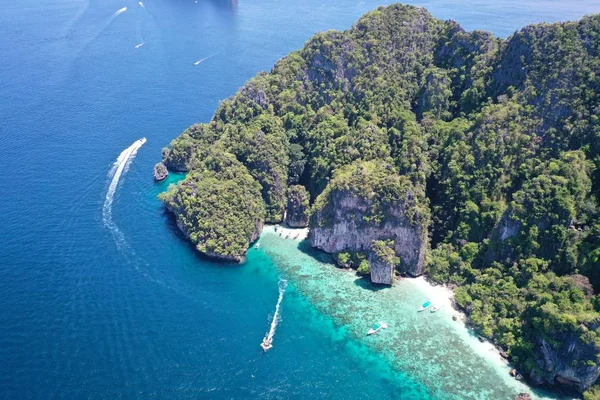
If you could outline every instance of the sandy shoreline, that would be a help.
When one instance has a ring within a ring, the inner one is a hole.
[[[282,224],[275,225],[265,225],[262,232],[266,232],[276,234],[285,239],[292,240],[301,241],[307,238],[309,230],[308,228],[291,228],[286,225]]]
[[[524,392],[530,393],[536,398],[540,398],[533,393],[531,388],[521,381],[516,380],[510,376],[511,367],[508,361],[501,356],[499,348],[487,340],[481,342],[473,329],[469,327],[467,316],[461,311],[454,308],[454,294],[452,288],[442,285],[436,285],[428,281],[425,276],[414,278],[402,278],[390,289],[395,290],[401,290],[406,289],[406,285],[413,287],[422,293],[423,297],[434,304],[442,307],[437,313],[439,318],[449,319],[449,324],[464,343],[496,370],[506,384],[514,388],[515,393]],[[263,234],[276,235],[285,240],[300,242],[308,237],[309,228],[291,228],[283,224],[277,225],[264,225]],[[451,320],[456,317],[455,321]]]

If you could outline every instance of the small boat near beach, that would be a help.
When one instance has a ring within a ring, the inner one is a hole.
[[[376,333],[382,329],[384,329],[388,328],[388,325],[384,322],[378,322],[371,327],[367,333],[367,335],[371,335]]]
[[[433,313],[434,313],[440,310],[443,306],[443,304],[439,305],[435,305],[431,308],[430,312]]]
[[[430,307],[431,307],[432,303],[430,301],[426,301],[426,302],[422,304],[418,311],[420,312],[424,311]]]
[[[260,243],[256,243],[255,247],[257,250],[260,246]]]

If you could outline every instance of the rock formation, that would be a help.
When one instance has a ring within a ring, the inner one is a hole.
[[[310,206],[309,206],[310,196],[307,190],[303,186],[295,185],[288,188],[288,196],[286,208],[286,214],[285,221],[288,226],[296,228],[308,227]]]
[[[370,265],[370,275],[372,283],[392,285],[394,277],[394,272],[400,261],[395,252],[393,241],[374,241],[371,246],[371,250],[368,254],[368,261]]]
[[[427,228],[428,214],[427,209],[420,204],[409,181],[386,167],[385,163],[375,162],[353,164],[336,175],[316,201],[313,215],[311,217],[309,237],[312,246],[330,253],[349,252],[372,252],[371,247],[374,241],[391,241],[396,255],[400,258],[401,271],[417,276],[423,273],[424,258],[427,245]],[[384,190],[395,194],[388,196],[390,201],[382,201]]]
[[[157,181],[161,181],[167,178],[168,176],[168,171],[165,165],[161,162],[158,162],[154,167],[153,171],[154,179]]]
[[[593,342],[587,343],[582,340],[579,332],[566,333],[556,332],[551,342],[542,337],[538,338],[539,353],[541,357],[536,361],[541,370],[539,373],[533,372],[533,381],[552,384],[559,383],[581,391],[587,390],[596,380],[600,375],[600,367],[595,360],[599,350]],[[600,327],[600,319],[589,324],[580,326],[579,329],[585,331],[594,331]]]

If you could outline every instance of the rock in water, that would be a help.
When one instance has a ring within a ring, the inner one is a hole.
[[[427,228],[429,221],[429,211],[422,199],[424,195],[421,190],[413,186],[409,178],[399,175],[392,166],[383,161],[354,162],[338,170],[321,195],[316,199],[310,222],[309,238],[312,246],[330,253],[348,252],[366,252],[380,267],[379,257],[370,254],[373,241],[392,241],[395,255],[399,257],[401,271],[417,276],[423,273],[424,256],[427,245]],[[381,276],[382,281],[390,281],[385,271],[385,277]],[[380,268],[376,268],[375,276],[379,279]]]
[[[288,226],[296,228],[303,228],[308,226],[309,218],[309,207],[310,196],[307,190],[302,185],[295,185],[288,188],[288,196],[286,208],[286,214],[285,221]]]
[[[158,162],[154,167],[153,173],[155,181],[161,181],[167,178],[168,176],[168,171],[165,165],[161,162]]]
[[[394,248],[393,240],[387,241],[378,240],[373,242],[371,246],[371,250],[368,254],[368,261],[370,265],[370,273],[372,283],[391,285],[393,283],[394,271],[401,260],[396,254]]]

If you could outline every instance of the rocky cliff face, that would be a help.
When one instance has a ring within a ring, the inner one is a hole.
[[[307,190],[303,186],[295,185],[288,188],[288,198],[286,208],[286,214],[285,221],[288,226],[296,228],[308,227],[309,217],[309,206],[310,196]]]
[[[311,218],[311,226],[309,237],[312,246],[330,253],[336,253],[345,251],[360,252],[367,252],[375,264],[375,279],[380,280],[384,283],[391,283],[388,277],[389,268],[371,253],[371,246],[373,241],[384,240],[391,240],[396,254],[400,259],[400,270],[414,276],[422,275],[423,271],[425,253],[427,246],[427,234],[426,229],[412,223],[406,215],[403,204],[399,204],[390,210],[390,215],[380,223],[373,223],[365,222],[364,218],[368,213],[370,206],[369,201],[344,191],[337,191],[331,195],[330,209],[319,212]]]
[[[552,384],[559,383],[581,391],[588,390],[600,375],[600,367],[597,362],[596,357],[598,350],[593,343],[586,343],[582,341],[580,335],[576,333],[558,334],[553,339],[554,345],[542,338],[538,339],[540,358],[536,361],[541,370],[541,373],[532,372],[531,378],[538,383],[547,383]],[[586,326],[583,325],[579,328],[586,331],[600,329],[600,319]]]
[[[368,254],[368,259],[370,270],[371,282],[378,284],[383,284],[392,285],[394,277],[394,272],[399,263],[399,258],[395,255],[394,244],[391,240],[387,242],[381,241],[374,241],[371,246],[371,250]]]
[[[161,162],[158,162],[154,167],[153,171],[154,179],[157,181],[161,181],[167,178],[168,176],[168,171],[165,165]]]

